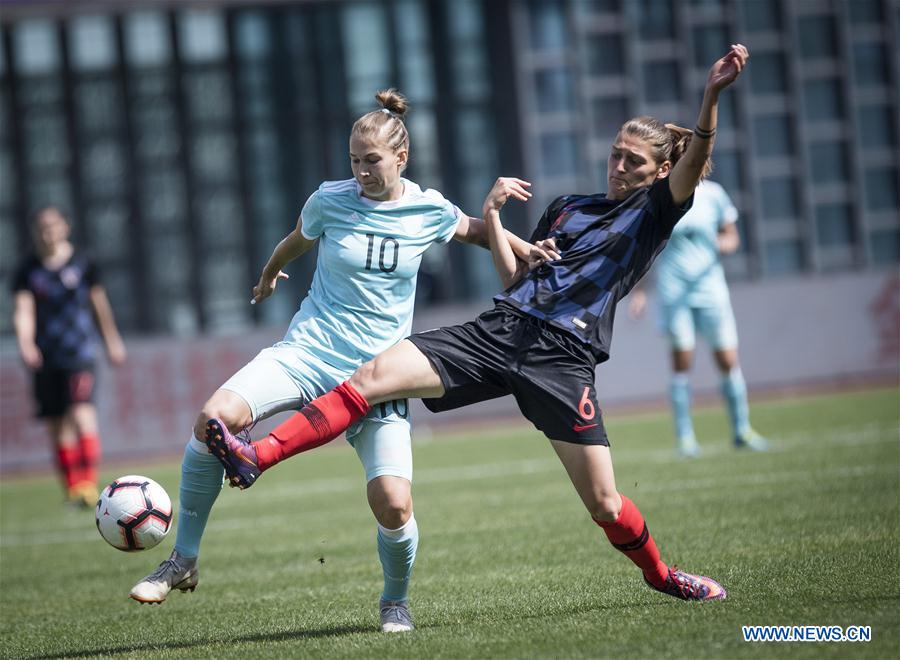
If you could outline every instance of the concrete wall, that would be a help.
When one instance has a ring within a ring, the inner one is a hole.
[[[894,271],[783,279],[731,287],[741,342],[741,359],[750,391],[766,388],[822,384],[872,378],[897,380],[900,369],[900,275]],[[261,348],[279,339],[284,328],[267,328],[240,336],[205,338],[182,341],[167,338],[130,340],[128,365],[116,370],[102,368],[99,383],[99,404],[105,457],[126,458],[179,452],[187,440],[194,419],[206,397]],[[663,402],[668,382],[668,347],[657,330],[654,312],[635,322],[621,309],[616,324],[612,358],[597,370],[597,387],[602,407],[638,402]],[[6,337],[0,350],[0,470],[9,471],[50,465],[51,455],[43,427],[33,419],[29,376],[19,362],[12,340]],[[418,402],[412,407],[418,428],[462,421],[476,421],[483,416],[516,414],[515,403],[508,397],[451,413],[431,416]],[[424,312],[416,316],[417,331],[471,319],[482,309],[454,307]],[[700,394],[715,391],[719,381],[707,351],[700,348],[694,372],[694,388]],[[272,421],[258,425],[258,433],[271,428]]]

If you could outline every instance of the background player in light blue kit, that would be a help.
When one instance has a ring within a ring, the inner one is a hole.
[[[712,350],[716,364],[722,375],[721,390],[727,405],[735,447],[764,451],[769,444],[750,425],[745,381],[738,360],[736,325],[724,273],[719,256],[738,250],[740,239],[736,225],[738,211],[720,184],[706,180],[696,188],[693,207],[676,225],[666,247],[658,259],[655,271],[662,326],[671,343],[673,372],[670,388],[670,397],[675,423],[677,450],[684,457],[694,457],[700,452],[692,424],[689,370],[692,363],[697,333],[701,333]],[[632,293],[630,312],[633,317],[641,316],[646,306],[646,296],[642,289]]]
[[[362,364],[410,334],[417,274],[423,253],[433,244],[455,239],[488,247],[484,221],[468,217],[434,190],[425,190],[401,176],[409,158],[409,137],[402,118],[407,108],[406,100],[392,89],[375,95],[383,108],[363,115],[353,126],[349,145],[352,179],[324,183],[306,201],[295,229],[277,245],[252,293],[254,304],[272,295],[279,279],[289,277],[281,269],[318,243],[317,265],[312,284],[282,341],[261,352],[211,396],[199,414],[183,458],[177,538],[172,556],[132,588],[131,597],[141,602],[162,602],[172,589],[193,590],[198,581],[197,561],[200,541],[212,507],[223,482],[224,469],[208,449],[226,431],[239,432],[276,413],[298,408],[346,380]],[[407,599],[408,585],[419,539],[411,498],[412,460],[407,401],[395,401],[376,408],[346,432],[365,469],[368,501],[378,523],[377,542],[385,580],[380,606],[382,630],[389,632],[412,629]],[[518,256],[529,259],[542,251],[516,239]]]

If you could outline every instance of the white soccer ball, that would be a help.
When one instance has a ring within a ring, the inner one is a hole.
[[[144,476],[128,475],[116,479],[103,490],[98,501],[95,514],[97,527],[102,537],[115,548],[128,552],[144,550],[156,546],[166,535],[170,529],[172,518],[172,507],[170,498],[164,489],[156,482]]]

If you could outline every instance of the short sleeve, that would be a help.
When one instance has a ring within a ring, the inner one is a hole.
[[[651,213],[657,219],[656,225],[665,232],[667,237],[675,225],[692,206],[694,197],[693,193],[681,206],[674,204],[669,184],[669,178],[665,177],[656,181],[649,189],[649,209]]]
[[[11,283],[11,293],[14,294],[20,291],[30,291],[29,282],[28,283],[30,270],[28,262],[24,264],[21,264],[14,274]]]
[[[552,224],[565,204],[567,198],[564,196],[555,199],[546,209],[539,220],[537,225],[529,239],[532,244],[540,240],[546,239],[549,234]]]
[[[438,243],[443,244],[449,242],[454,236],[458,225],[464,214],[457,206],[446,200],[444,200],[439,230],[437,240]]]
[[[301,233],[307,240],[315,240],[319,238],[323,231],[323,221],[321,191],[317,190],[308,198],[303,207],[301,213]]]
[[[88,287],[93,287],[102,284],[101,270],[97,264],[93,259],[87,259],[85,265],[84,280]]]

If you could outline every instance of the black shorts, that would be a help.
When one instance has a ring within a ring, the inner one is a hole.
[[[594,359],[588,348],[572,337],[537,318],[520,312],[508,305],[500,304],[471,322],[416,334],[408,338],[429,360],[440,376],[445,392],[443,397],[422,400],[431,412],[445,411],[510,394],[514,396],[523,415],[550,439],[582,444],[609,445],[594,387]]]
[[[92,403],[95,386],[95,377],[93,368],[76,370],[42,369],[34,374],[34,395],[38,406],[37,417],[42,418],[55,418],[64,416],[72,405],[82,403]]]

